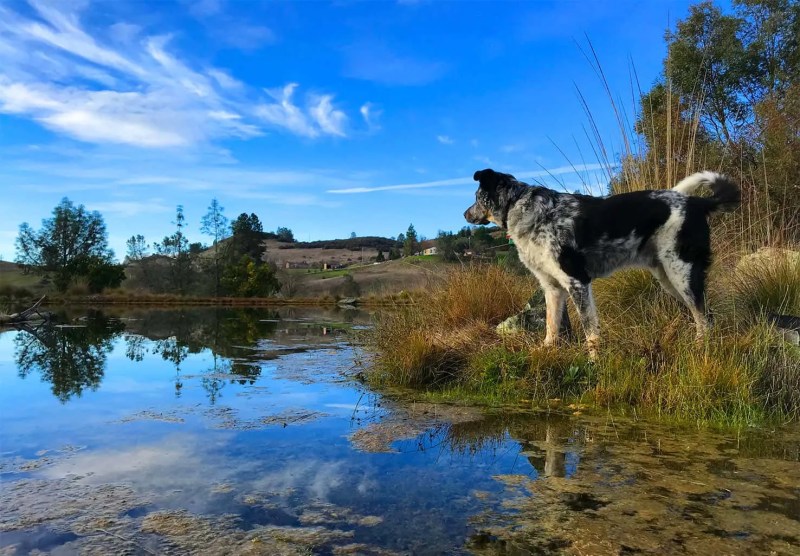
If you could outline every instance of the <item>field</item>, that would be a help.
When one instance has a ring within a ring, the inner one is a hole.
[[[0,261],[0,297],[16,289],[24,289],[34,291],[42,290],[41,283],[41,278],[31,274],[24,274],[15,263],[3,261]]]
[[[337,266],[343,265],[362,264],[371,262],[378,254],[377,250],[371,249],[360,249],[356,250],[346,249],[332,249],[314,248],[302,249],[285,247],[293,244],[282,243],[272,240],[266,240],[267,258],[275,262],[279,268],[285,268],[287,263],[292,266],[301,265],[320,266],[324,263]]]
[[[372,295],[379,296],[423,288],[437,279],[442,269],[451,266],[441,262],[435,257],[409,257],[409,258],[357,267],[320,272],[293,271],[299,280],[297,295],[301,297],[315,297],[329,295],[336,295],[338,290],[345,284],[345,275],[350,275],[358,286],[362,295]]]

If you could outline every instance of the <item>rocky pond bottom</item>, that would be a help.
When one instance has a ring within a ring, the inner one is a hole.
[[[0,554],[619,554],[800,553],[800,429],[711,432],[615,418],[519,412],[483,412],[471,408],[415,403],[372,393],[355,380],[361,354],[351,346],[351,332],[369,324],[369,315],[349,312],[192,309],[188,310],[121,310],[61,315],[61,326],[0,332]]]

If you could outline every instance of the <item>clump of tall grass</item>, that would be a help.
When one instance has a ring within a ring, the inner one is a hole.
[[[533,289],[533,283],[529,278],[514,276],[494,265],[475,265],[451,270],[444,279],[432,282],[426,290],[417,293],[412,304],[405,303],[395,309],[381,314],[371,339],[378,353],[380,375],[391,383],[406,386],[422,386],[447,382],[457,378],[475,351],[482,347],[485,339],[491,336],[493,327],[525,304]]]
[[[7,284],[0,284],[0,299],[15,300],[24,300],[34,298],[35,294],[31,289],[23,286],[18,286]]]
[[[732,298],[736,307],[745,312],[744,316],[752,319],[773,314],[800,315],[800,251],[793,252],[785,249],[765,249],[743,259],[732,274],[731,279]]]

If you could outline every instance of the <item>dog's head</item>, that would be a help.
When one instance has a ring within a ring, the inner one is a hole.
[[[464,216],[468,223],[482,225],[491,222],[501,227],[506,227],[505,219],[508,213],[509,204],[513,201],[512,197],[521,184],[515,179],[513,175],[496,172],[491,169],[477,170],[472,178],[480,183],[476,193],[476,202],[464,212]]]

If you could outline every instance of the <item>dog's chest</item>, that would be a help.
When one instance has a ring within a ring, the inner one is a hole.
[[[562,273],[557,260],[559,250],[558,246],[563,240],[563,232],[551,218],[547,218],[543,211],[536,209],[536,204],[531,207],[521,203],[509,213],[510,231],[516,245],[519,257],[523,264],[531,271],[537,273],[544,273],[551,276],[558,276]],[[559,221],[558,224],[570,224],[565,221]]]
[[[544,272],[552,276],[560,274],[560,267],[557,260],[557,254],[554,249],[555,243],[552,237],[545,235],[536,237],[524,236],[515,238],[515,243],[517,247],[519,258],[528,269],[535,272]]]

